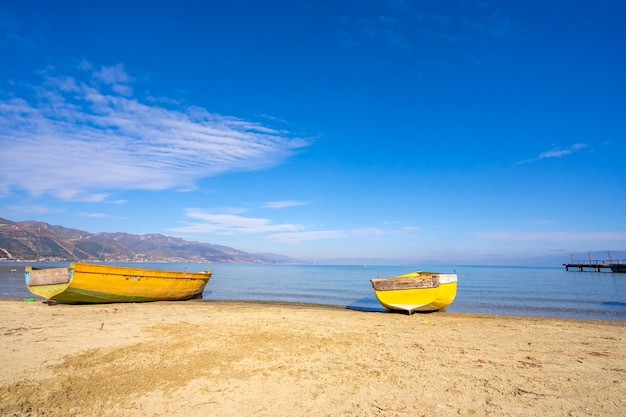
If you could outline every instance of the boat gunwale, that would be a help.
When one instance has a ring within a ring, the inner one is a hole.
[[[419,289],[436,288],[440,285],[438,277],[433,275],[434,276],[403,277],[376,279],[370,280],[375,291],[383,291],[402,290]]]

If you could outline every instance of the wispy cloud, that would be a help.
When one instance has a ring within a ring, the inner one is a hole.
[[[354,238],[363,239],[386,235],[406,235],[422,229],[421,227],[411,226],[397,228],[380,227],[347,228],[324,230],[320,230],[313,225],[286,223],[277,222],[271,219],[245,216],[245,209],[225,209],[213,210],[197,208],[189,208],[184,211],[186,224],[182,226],[168,229],[171,232],[189,234],[215,234],[220,235],[255,234],[262,238],[276,242],[289,244],[310,241],[345,238]]]
[[[226,213],[216,213],[201,209],[186,209],[185,213],[188,218],[194,221],[184,226],[168,229],[173,232],[190,233],[212,233],[224,235],[236,234],[267,233],[294,231],[302,230],[302,226],[287,223],[285,224],[277,224],[268,219],[261,218],[247,217],[238,214]]]
[[[41,84],[34,87],[30,94],[11,91],[0,102],[0,142],[3,158],[0,168],[0,195],[6,195],[17,188],[35,195],[48,193],[64,199],[103,201],[111,190],[133,190],[192,189],[198,179],[230,172],[262,169],[277,164],[308,144],[306,140],[292,137],[290,133],[245,120],[212,113],[200,107],[169,109],[147,99],[145,103],[133,97],[132,79],[120,65],[95,69],[83,62],[75,75],[59,75],[48,69]]]
[[[43,214],[48,213],[52,211],[49,207],[37,205],[21,206],[10,205],[2,208],[3,212],[13,214],[19,214],[21,215],[26,213],[33,214]]]
[[[282,243],[299,243],[307,241],[325,240],[349,237],[350,233],[345,230],[325,230],[321,231],[306,231],[294,233],[280,233],[272,234],[267,237],[270,240]]]
[[[481,232],[476,234],[477,238],[481,239],[505,241],[597,241],[626,241],[626,230],[619,230],[615,231],[491,231]]]
[[[398,230],[374,227],[366,228],[343,229],[327,230],[313,230],[272,234],[267,236],[267,239],[281,243],[292,244],[310,241],[335,239],[346,238],[357,238],[362,241],[364,239],[376,239],[379,237],[392,234],[402,234],[407,232],[403,229]]]
[[[110,215],[105,213],[94,213],[82,212],[78,214],[80,215],[78,216],[90,218],[105,219],[126,219],[125,217],[115,216]]]
[[[564,149],[557,148],[541,153],[537,157],[530,158],[517,162],[517,164],[526,164],[535,162],[543,159],[556,158],[560,158],[571,154],[577,151],[588,147],[588,144],[573,144],[570,148]]]
[[[275,209],[286,208],[296,206],[307,205],[310,203],[307,201],[303,201],[288,200],[284,201],[273,201],[267,202],[262,205],[262,207]]]

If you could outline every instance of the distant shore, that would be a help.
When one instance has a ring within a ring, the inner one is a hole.
[[[626,324],[622,322],[444,313],[406,315],[391,313],[350,311],[339,307],[253,302],[169,302],[72,306],[66,305],[49,306],[39,301],[1,300],[2,315],[0,347],[0,415],[200,416],[283,415],[311,416],[374,415],[588,415],[621,416],[626,406]]]

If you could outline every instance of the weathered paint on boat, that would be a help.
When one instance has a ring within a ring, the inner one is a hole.
[[[25,267],[25,277],[27,288],[34,294],[42,297],[49,301],[64,303],[93,303],[138,302],[166,300],[184,300],[200,297],[212,274],[209,270],[202,272],[184,272],[161,270],[157,270],[75,262],[66,268],[57,268],[39,269],[29,266]]]
[[[386,309],[407,311],[411,313],[417,311],[437,311],[453,303],[456,296],[457,288],[457,274],[445,274],[434,272],[427,272],[419,271],[391,278],[372,279],[371,282],[378,300]]]

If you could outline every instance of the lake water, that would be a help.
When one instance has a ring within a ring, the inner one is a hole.
[[[626,320],[626,273],[566,271],[562,268],[461,266],[374,266],[222,264],[144,263],[123,265],[160,269],[200,271],[209,267],[214,273],[202,296],[207,300],[250,300],[294,302],[335,305],[357,310],[385,311],[376,299],[369,280],[378,277],[389,277],[417,270],[432,270],[440,272],[458,272],[458,287],[456,301],[445,311],[457,312],[613,320]],[[24,263],[5,263],[0,263],[0,298],[26,298],[33,297],[24,284]],[[41,267],[66,266],[70,263],[39,263],[33,265]]]

